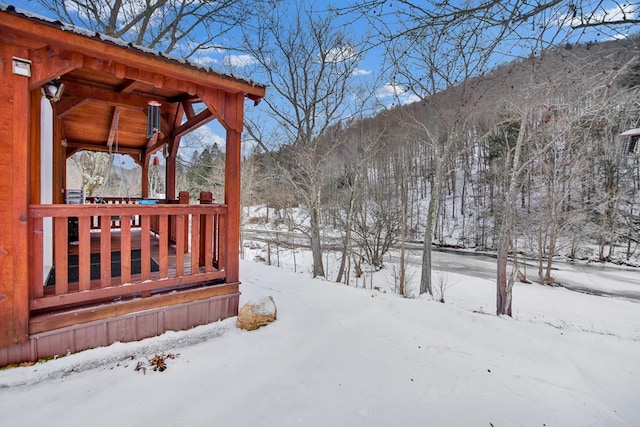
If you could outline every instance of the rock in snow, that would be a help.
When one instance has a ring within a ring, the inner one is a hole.
[[[260,327],[268,324],[276,320],[277,314],[277,308],[274,300],[272,296],[267,296],[253,299],[246,303],[239,311],[237,324],[239,328],[247,330],[254,330]]]

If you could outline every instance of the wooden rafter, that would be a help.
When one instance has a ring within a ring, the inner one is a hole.
[[[57,110],[58,118],[62,118],[70,113],[85,102],[93,101],[100,102],[118,107],[143,111],[146,110],[149,97],[131,93],[118,93],[113,91],[92,86],[83,85],[73,82],[67,82],[66,92],[74,95],[67,97],[68,101],[63,97]]]
[[[196,115],[194,110],[193,107],[193,102],[188,102],[184,101],[186,102],[181,102],[181,105],[187,117],[187,119],[192,119]]]
[[[109,134],[107,142],[108,151],[112,153],[112,147],[115,141],[117,142],[118,131],[120,114],[122,110],[122,107],[116,106],[113,112]]]
[[[187,133],[209,122],[215,118],[215,117],[211,111],[206,109],[189,119],[185,122],[173,130],[172,135],[174,137],[181,137]]]
[[[125,80],[124,84],[120,86],[119,91],[121,93],[130,93],[134,91],[141,86],[141,82],[134,80],[129,79],[125,79]]]

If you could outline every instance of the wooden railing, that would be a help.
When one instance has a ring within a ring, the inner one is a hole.
[[[40,311],[130,297],[149,296],[156,293],[226,278],[224,267],[227,241],[224,234],[225,205],[199,205],[177,204],[144,205],[124,204],[93,204],[89,205],[30,205],[29,218],[32,240],[30,255],[31,274],[30,279],[31,310]],[[53,226],[53,284],[45,284],[43,247],[45,218],[52,218]],[[77,243],[69,245],[69,222],[77,222]],[[132,245],[132,221],[133,216],[139,217],[140,230],[136,230],[135,249]],[[119,230],[111,230],[111,217],[121,217]],[[119,258],[120,276],[112,274],[114,258]],[[100,218],[100,229],[92,230],[92,218]],[[140,255],[139,262],[132,262],[132,248]],[[152,233],[151,222],[157,222],[159,228]],[[171,222],[176,225],[170,232]],[[176,239],[170,239],[172,233]]]
[[[137,197],[133,198],[113,197],[96,197],[90,196],[86,198],[86,203],[93,204],[125,205],[130,204],[135,204],[142,199]],[[110,224],[112,229],[119,229],[121,224],[121,217],[116,215],[109,218]],[[101,229],[102,216],[91,217],[90,226],[91,224],[91,229]],[[140,219],[138,215],[135,215],[130,218],[132,227],[140,227]]]
[[[137,204],[144,199],[137,197],[130,198],[118,197],[97,197],[91,196],[86,198],[86,203],[116,205]],[[180,200],[153,199],[154,204],[176,204],[178,203],[189,204],[189,193],[183,192]],[[175,217],[170,217],[169,229],[170,241],[175,244],[177,238],[176,231]],[[110,217],[110,225],[111,229],[121,229],[122,218],[117,215]],[[90,225],[91,229],[101,229],[102,216],[91,217]],[[139,228],[141,225],[139,215],[134,215],[130,217],[130,224],[132,228]],[[152,217],[151,224],[151,231],[158,233],[158,217]]]

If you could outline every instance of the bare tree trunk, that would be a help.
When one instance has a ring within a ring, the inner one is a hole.
[[[515,207],[519,190],[518,179],[521,173],[521,154],[524,143],[527,123],[526,115],[524,113],[520,121],[520,126],[516,143],[514,148],[513,159],[513,163],[509,165],[508,157],[505,168],[505,174],[508,181],[508,190],[506,195],[502,221],[500,225],[498,233],[497,274],[497,284],[496,311],[497,315],[512,316],[512,309],[511,305],[512,301],[513,275],[507,279],[507,268],[511,237],[514,219]]]
[[[497,314],[511,316],[512,314],[512,292],[513,280],[508,280],[507,275],[507,271],[509,247],[509,233],[501,233],[497,254],[497,297],[496,301],[497,307]]]
[[[543,282],[543,268],[544,248],[545,244],[543,236],[543,225],[538,223],[538,276],[539,280]]]
[[[353,215],[355,203],[355,198],[358,185],[359,176],[357,172],[354,176],[354,182],[350,185],[349,202],[348,208],[346,214],[345,226],[344,229],[345,235],[343,239],[343,244],[341,262],[336,280],[337,283],[342,282],[343,275],[345,274],[345,270],[351,249],[353,219]]]
[[[557,208],[556,203],[552,202],[551,205],[551,216],[549,226],[550,226],[549,237],[549,244],[547,256],[547,263],[543,283],[547,285],[551,285],[555,283],[555,279],[551,275],[552,264],[555,251],[557,236]]]
[[[322,255],[321,239],[319,219],[319,210],[317,206],[313,206],[311,210],[310,233],[310,237],[313,262],[313,277],[325,277]]]
[[[400,235],[401,244],[400,253],[399,290],[399,294],[406,297],[406,263],[405,265],[406,251],[407,223],[408,186],[408,173],[409,169],[406,160],[406,153],[402,152],[402,173],[400,185],[401,210]]]
[[[433,289],[431,273],[432,273],[432,252],[432,242],[437,216],[439,204],[441,184],[441,178],[443,166],[441,162],[445,161],[439,156],[435,156],[434,163],[434,169],[433,180],[431,184],[431,191],[424,237],[421,280],[420,287],[420,294],[428,293],[433,296]]]

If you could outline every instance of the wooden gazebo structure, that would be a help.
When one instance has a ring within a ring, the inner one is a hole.
[[[0,366],[73,352],[119,341],[132,341],[237,315],[239,291],[240,147],[245,98],[258,102],[265,94],[265,86],[169,57],[92,32],[0,5],[0,64],[2,71],[0,90],[0,242]],[[66,159],[79,150],[112,152],[117,142],[119,152],[130,155],[142,168],[142,199],[148,196],[148,168],[152,154],[161,149],[167,154],[166,200],[135,200],[125,203],[66,204]],[[223,203],[189,204],[189,195],[176,195],[176,160],[181,136],[214,119],[226,129],[225,195]],[[50,108],[52,137],[44,138],[43,94],[52,102]],[[150,105],[159,106],[159,121],[148,135]]]

